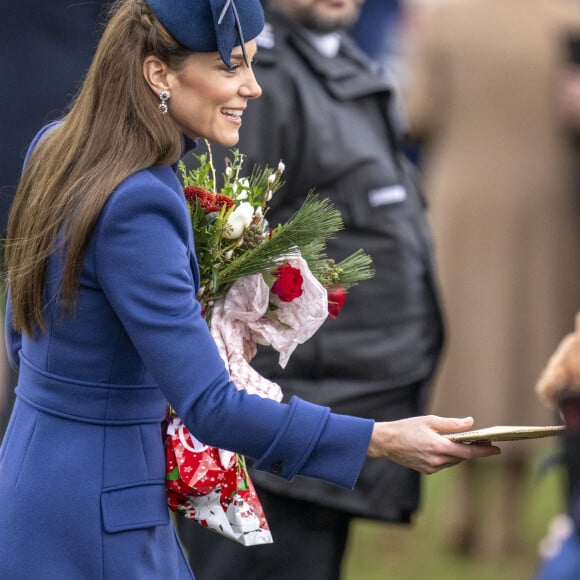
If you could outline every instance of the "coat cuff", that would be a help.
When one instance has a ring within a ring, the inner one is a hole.
[[[348,489],[353,489],[357,481],[366,459],[375,420],[331,413],[326,423],[325,428],[315,449],[301,470],[300,475],[326,480]]]
[[[288,418],[266,451],[255,464],[256,469],[269,472],[287,480],[292,480],[296,474],[323,479],[348,488],[354,487],[366,456],[374,422],[370,420],[341,415],[332,414],[328,408],[306,402],[297,397],[293,397],[289,404]]]
[[[287,417],[284,424],[266,451],[256,463],[256,468],[261,470],[268,471],[290,481],[299,472],[312,453],[316,446],[330,414],[330,408],[318,406],[306,402],[294,396],[290,402]]]

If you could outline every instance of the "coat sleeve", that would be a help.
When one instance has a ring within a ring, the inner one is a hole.
[[[171,404],[194,435],[210,445],[238,452],[256,459],[259,468],[289,479],[298,474],[321,478],[346,487],[353,487],[364,461],[373,425],[372,421],[332,414],[328,409],[295,399],[286,405],[237,390],[231,381],[200,311],[190,263],[190,225],[186,207],[181,192],[158,181],[149,172],[141,172],[120,186],[107,204],[96,231],[95,267],[104,292],[149,370]]]

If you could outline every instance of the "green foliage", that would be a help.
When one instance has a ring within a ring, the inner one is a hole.
[[[224,296],[235,281],[240,277],[261,273],[269,286],[274,282],[276,269],[289,257],[301,254],[316,278],[327,288],[337,285],[347,288],[374,275],[370,257],[360,250],[338,264],[326,254],[328,240],[345,227],[340,213],[328,199],[322,199],[312,191],[299,209],[287,222],[270,229],[265,217],[268,211],[268,203],[282,185],[283,162],[276,168],[254,167],[247,177],[242,174],[244,155],[235,149],[226,161],[226,168],[221,178],[222,188],[217,192],[216,175],[210,146],[206,143],[208,152],[196,156],[196,167],[188,171],[183,161],[179,166],[182,182],[186,192],[194,234],[201,278],[199,298],[207,314],[214,301]]]
[[[271,232],[271,236],[267,238],[258,246],[250,250],[224,267],[221,273],[221,282],[231,282],[241,276],[262,272],[271,273],[279,265],[282,257],[290,255],[299,250],[301,255],[308,264],[314,275],[325,285],[331,279],[334,284],[340,283],[346,287],[352,285],[361,280],[370,278],[373,274],[370,268],[371,258],[360,250],[336,266],[325,254],[327,241],[343,228],[343,222],[339,211],[334,208],[328,199],[320,199],[317,195],[310,193],[300,208],[289,221],[274,228]]]

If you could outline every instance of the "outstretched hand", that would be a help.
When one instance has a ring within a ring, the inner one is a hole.
[[[462,419],[441,417],[430,415],[416,417],[390,422],[377,422],[374,427],[368,452],[368,457],[385,458],[425,474],[431,474],[466,460],[500,454],[501,450],[497,446],[489,445],[471,445],[455,442],[440,434],[458,433],[470,429],[474,423],[471,417]]]

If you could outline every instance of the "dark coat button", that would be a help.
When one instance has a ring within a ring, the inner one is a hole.
[[[282,471],[282,463],[280,462],[276,462],[271,465],[272,470],[272,473],[276,474],[280,474]]]

